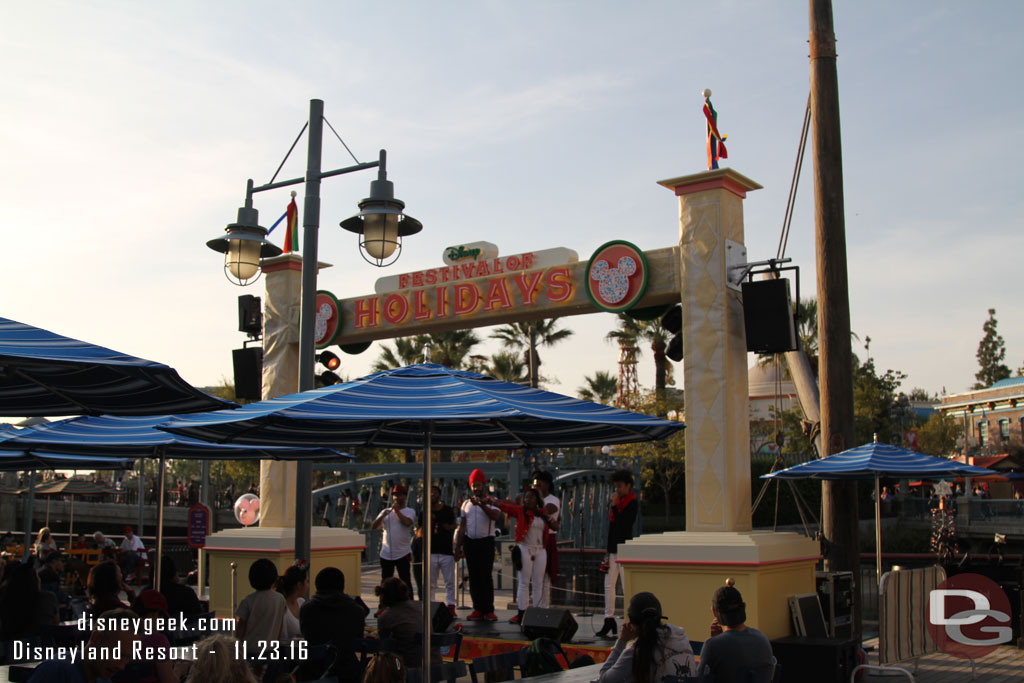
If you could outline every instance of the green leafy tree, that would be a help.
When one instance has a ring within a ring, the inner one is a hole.
[[[478,369],[484,357],[472,355],[471,351],[481,341],[478,335],[472,330],[453,330],[449,331],[417,336],[422,345],[429,344],[430,361],[455,369]]]
[[[666,387],[671,377],[670,362],[665,353],[668,341],[668,333],[663,329],[659,320],[636,320],[621,312],[618,316],[618,328],[605,335],[607,340],[617,342],[621,347],[636,346],[639,350],[639,342],[646,341],[650,343],[655,367],[655,391],[658,396],[664,398]],[[664,402],[656,405],[662,406]]]
[[[531,378],[531,386],[535,387],[539,385],[541,360],[537,348],[541,346],[550,347],[568,338],[574,333],[571,329],[558,327],[559,318],[552,318],[512,323],[496,328],[490,337],[501,341],[504,347],[522,351],[524,355],[524,364],[529,370],[531,357],[536,374]]]
[[[641,474],[645,491],[656,491],[659,498],[664,501],[664,519],[668,521],[674,503],[678,502],[680,513],[685,514],[685,498],[679,490],[685,474],[685,440],[684,435],[681,431],[666,439],[622,445],[617,448],[616,455],[637,458],[641,464]],[[637,408],[638,412],[655,415],[660,414],[681,413],[683,408],[682,402],[672,397],[659,399],[656,393],[650,392],[641,396]]]
[[[487,367],[487,374],[504,381],[520,384],[529,384],[529,374],[528,369],[521,355],[515,352],[503,351],[492,355]]]
[[[984,335],[979,344],[976,355],[980,368],[979,372],[975,376],[977,381],[972,388],[977,389],[983,389],[1011,376],[1010,368],[1004,362],[1006,355],[1005,342],[997,330],[996,309],[988,309],[989,316],[983,326]]]
[[[962,425],[955,417],[934,412],[925,423],[918,427],[917,440],[919,450],[923,453],[935,456],[946,456],[955,454],[957,450],[957,439],[962,435],[963,429]]]
[[[593,375],[584,377],[585,385],[577,389],[577,394],[579,398],[611,406],[617,395],[617,378],[613,373],[602,371],[596,371]]]
[[[413,337],[398,337],[393,340],[394,348],[382,343],[380,357],[373,363],[372,370],[376,372],[402,367],[420,362],[423,358],[423,342],[426,338],[423,334]]]

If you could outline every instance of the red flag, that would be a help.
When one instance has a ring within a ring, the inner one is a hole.
[[[286,210],[287,226],[283,250],[284,254],[299,250],[298,209],[295,200],[295,194],[293,191],[291,200]]]

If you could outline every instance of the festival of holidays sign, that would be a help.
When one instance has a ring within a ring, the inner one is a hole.
[[[679,301],[677,248],[660,249],[647,254],[628,242],[616,241],[600,246],[589,261],[581,262],[575,250],[555,248],[502,256],[495,245],[484,241],[450,246],[442,251],[443,266],[382,277],[376,281],[375,294],[337,301],[337,310],[340,326],[336,335],[326,334],[319,347],[329,338],[339,344],[533,319],[605,311],[616,312],[626,310],[644,300],[643,306]],[[334,306],[326,306],[325,333],[335,316]],[[653,299],[648,294],[654,281],[660,283]],[[653,277],[655,267],[664,272],[664,277]]]

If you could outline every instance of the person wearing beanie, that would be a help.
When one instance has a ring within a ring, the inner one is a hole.
[[[745,604],[739,591],[731,585],[724,585],[716,590],[712,599],[712,611],[714,618],[711,624],[709,639],[702,646],[700,668],[702,675],[711,674],[715,683],[730,683],[739,682],[768,683],[773,679],[775,664],[770,641],[762,632],[746,625]]]
[[[494,609],[494,589],[492,575],[495,552],[494,538],[495,522],[501,514],[487,490],[486,477],[481,469],[474,469],[468,477],[472,495],[464,501],[460,509],[461,516],[455,539],[455,557],[465,556],[467,565],[473,610],[466,619],[473,621],[498,621]]]
[[[684,628],[670,624],[662,624],[663,618],[660,602],[652,593],[642,592],[633,596],[627,609],[627,620],[622,627],[615,644],[600,671],[599,683],[657,683],[667,676],[696,676],[697,670],[693,650]]]

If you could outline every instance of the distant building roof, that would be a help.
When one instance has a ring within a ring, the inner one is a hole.
[[[1024,385],[1024,376],[1019,377],[1011,377],[996,382],[989,387],[990,389],[1014,386]]]

